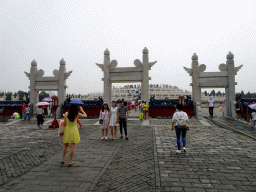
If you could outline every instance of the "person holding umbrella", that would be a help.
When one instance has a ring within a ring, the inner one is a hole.
[[[43,115],[44,113],[44,109],[43,111],[42,106],[38,106],[37,113],[36,111],[37,124],[39,128],[43,128],[42,127],[44,121],[44,117]]]
[[[250,108],[254,111],[251,113],[252,120],[252,123],[251,128],[253,129],[256,122],[256,104],[252,104],[248,105],[249,107]]]
[[[37,112],[36,113],[37,123],[39,128],[43,128],[42,127],[44,120],[44,110],[42,108],[43,105],[49,105],[49,103],[45,102],[39,102],[34,106],[38,106]]]
[[[63,150],[63,155],[61,160],[61,164],[64,164],[65,162],[65,157],[68,149],[69,143],[70,145],[70,150],[69,161],[68,165],[69,167],[73,165],[72,159],[73,159],[75,149],[75,145],[80,142],[80,137],[77,125],[77,120],[79,117],[84,118],[88,117],[86,116],[88,115],[84,112],[82,107],[80,105],[79,109],[78,106],[75,104],[71,104],[68,112],[65,113],[64,120],[64,127],[65,125],[63,141],[64,145]],[[79,111],[80,109],[80,113]]]

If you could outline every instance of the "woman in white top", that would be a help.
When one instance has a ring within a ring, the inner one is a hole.
[[[109,129],[111,129],[111,136],[113,136],[109,139],[114,140],[116,139],[117,127],[118,125],[119,127],[119,123],[116,123],[117,117],[117,113],[118,107],[116,106],[116,102],[114,101],[112,101],[111,114],[109,126]]]
[[[214,101],[212,98],[212,97],[211,95],[210,100],[208,100],[208,104],[210,117],[213,117]]]
[[[189,121],[187,113],[182,111],[183,107],[183,105],[182,104],[178,104],[177,107],[178,111],[174,113],[172,120],[172,128],[171,130],[173,131],[174,124],[175,124],[175,128],[177,140],[177,144],[178,150],[176,150],[176,153],[179,154],[181,153],[181,141],[180,136],[182,136],[183,150],[185,153],[186,151],[186,140],[187,126],[183,127],[184,128],[179,128],[178,126],[178,122],[182,120],[181,117],[183,117],[183,120],[186,121],[187,124]]]

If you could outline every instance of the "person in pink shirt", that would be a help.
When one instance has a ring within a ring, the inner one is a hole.
[[[135,111],[136,112],[138,105],[136,101],[134,105]]]

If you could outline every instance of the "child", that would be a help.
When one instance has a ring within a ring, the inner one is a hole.
[[[252,116],[252,124],[251,128],[253,129],[256,121],[256,110],[253,110],[255,111],[251,114]]]
[[[29,109],[28,105],[26,105],[25,112],[24,120],[26,120],[27,116],[28,118],[28,122],[30,119],[30,107]]]
[[[145,102],[147,101],[144,101],[144,105],[142,106],[144,115],[144,119],[146,120],[147,119],[147,115],[149,107],[149,105]]]
[[[127,105],[129,112],[133,109],[131,108],[133,108],[130,102],[129,101]]]
[[[222,103],[220,103],[220,111],[222,111]]]
[[[138,104],[136,103],[138,102],[135,102],[134,107],[135,108],[135,112],[136,112]]]

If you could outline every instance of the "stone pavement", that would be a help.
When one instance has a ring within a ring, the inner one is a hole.
[[[39,130],[32,122],[21,122],[8,126],[0,124],[1,145],[5,139],[5,145],[9,146],[8,151],[0,148],[0,154],[5,151],[4,155],[0,159],[0,192],[7,191],[101,191],[256,191],[256,150],[256,141],[243,135],[221,128],[210,122],[211,127],[206,127],[192,117],[189,125],[190,129],[187,135],[187,152],[179,155],[175,155],[176,145],[175,132],[170,130],[171,124],[171,119],[150,119],[146,125],[139,120],[132,119],[128,121],[128,135],[129,141],[118,139],[114,141],[108,140],[100,140],[101,135],[99,126],[96,119],[81,119],[83,126],[80,130],[81,142],[76,147],[73,167],[68,167],[66,162],[63,166],[60,162],[62,154],[62,142],[56,135],[58,130]],[[15,142],[14,136],[20,136],[18,142]],[[22,163],[27,165],[25,170]],[[68,161],[68,153],[66,159]]]
[[[197,120],[191,119],[190,129],[187,134],[187,152],[179,155],[174,155],[176,138],[173,135],[175,134],[167,127],[160,128],[156,125],[154,128],[156,139],[157,152],[160,172],[161,188],[162,191],[256,191],[256,174],[255,170],[256,166],[256,145],[256,141],[245,136],[219,127],[211,123],[212,126],[207,128],[200,125]]]
[[[248,134],[250,136],[254,137],[256,140],[256,136],[255,125],[254,128],[251,128],[251,125],[247,124],[247,120],[246,122],[244,118],[242,118],[239,120],[238,121],[230,117],[219,117],[215,116],[212,118],[207,118],[217,125],[230,130],[233,131],[242,133],[242,131],[245,135]]]

